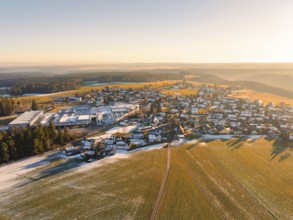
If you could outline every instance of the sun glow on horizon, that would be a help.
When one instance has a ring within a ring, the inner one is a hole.
[[[123,4],[118,4],[114,0],[104,1],[82,1],[72,0],[70,5],[67,0],[38,2],[31,0],[24,1],[16,0],[0,2],[0,21],[1,29],[0,62],[5,63],[15,62],[24,63],[129,63],[141,62],[143,63],[164,62],[210,63],[231,62],[293,62],[293,13],[293,2],[288,0],[275,1],[271,0],[260,0],[256,2],[251,0],[245,2],[228,0],[214,1],[207,2],[186,0],[182,2],[162,0],[156,1],[127,1]]]

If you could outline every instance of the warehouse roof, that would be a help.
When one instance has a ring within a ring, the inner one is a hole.
[[[25,112],[18,117],[16,119],[9,123],[10,126],[21,124],[28,124],[40,114],[43,112],[41,111],[28,111],[26,112]]]

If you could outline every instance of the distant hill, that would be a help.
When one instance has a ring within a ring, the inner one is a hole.
[[[243,77],[242,80],[259,82],[262,83],[281,88],[293,91],[293,77],[289,75],[277,74],[256,74],[258,75],[254,75]]]
[[[275,87],[262,83],[251,81],[227,81],[222,83],[225,84],[236,86],[240,86],[244,88],[256,91],[261,92],[269,93],[293,99],[293,91],[291,91],[277,87]]]
[[[248,64],[189,64],[185,63],[163,64],[158,63],[156,64],[100,65],[86,66],[57,66],[17,67],[0,67],[0,86],[5,87],[18,88],[16,94],[20,94],[28,90],[27,87],[32,87],[34,92],[43,92],[48,88],[47,84],[56,84],[56,79],[59,82],[68,82],[71,84],[78,83],[73,87],[78,87],[82,85],[81,83],[85,81],[110,82],[145,82],[171,80],[187,80],[205,83],[212,83],[236,85],[242,86],[246,88],[258,91],[270,93],[290,98],[293,98],[293,64]],[[60,85],[60,91],[65,91],[73,88],[66,86]],[[40,88],[39,84],[43,84],[46,88]]]

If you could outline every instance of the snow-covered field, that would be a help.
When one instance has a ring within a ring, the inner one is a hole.
[[[157,149],[160,149],[166,146],[168,144],[166,143],[160,143],[162,144],[158,144],[144,147],[132,150],[133,151],[121,150],[116,150],[116,151],[115,155],[109,157],[103,158],[105,159],[100,160],[90,163],[86,163],[85,162],[86,166],[81,166],[77,169],[75,170],[78,171],[78,172],[87,170],[109,164],[116,162],[122,159],[129,159],[132,155],[133,154],[140,151],[145,151]]]
[[[43,156],[37,156],[29,158],[16,162],[6,165],[0,166],[0,193],[9,189],[14,188],[19,185],[26,182],[28,179],[27,174],[48,165],[54,161],[58,160],[65,160],[61,162],[67,162],[70,167],[70,160],[72,160],[72,164],[77,163],[75,159],[79,157],[79,155],[69,158],[65,157],[63,153],[59,152],[58,153],[54,152],[55,153],[50,153]],[[131,157],[133,153],[149,150],[159,149],[167,145],[166,143],[162,143],[141,148],[130,151],[124,150],[117,150],[115,155],[90,163],[84,162],[81,160],[75,168],[70,170],[72,172],[82,172],[93,168],[102,166],[116,162],[122,159],[127,159]]]
[[[104,140],[102,139],[110,138],[113,134],[118,133],[128,133],[134,131],[137,127],[136,125],[133,125],[129,126],[117,126],[112,128],[105,132],[105,134],[94,136],[87,139],[91,139]]]
[[[49,153],[48,155],[31,157],[27,159],[22,160],[6,165],[4,165],[0,166],[0,192],[6,190],[11,187],[16,186],[19,182],[20,179],[24,179],[26,174],[30,172],[39,167],[45,166],[46,165],[50,163],[50,161],[47,157],[51,155]]]
[[[25,175],[29,173],[47,166],[57,160],[64,160],[61,162],[67,162],[69,167],[72,160],[72,163],[77,163],[77,162],[71,159],[80,157],[76,156],[69,158],[66,157],[60,152],[49,153],[42,156],[37,156],[18,161],[7,165],[0,166],[0,192],[14,187],[28,180],[27,176]],[[123,150],[117,150],[115,155],[90,163],[84,162],[81,160],[74,168],[69,171],[73,172],[78,172],[113,163],[118,161],[122,159],[127,159],[131,157],[134,153],[141,151],[145,151],[163,148],[168,144],[166,143],[162,143],[136,149],[131,151]],[[103,138],[117,132],[123,132],[127,133],[136,128],[136,126],[129,126],[125,127],[116,127],[109,130],[103,137]],[[235,138],[231,135],[205,135],[201,137],[202,140],[215,139],[220,139],[225,140]],[[173,141],[171,146],[179,146],[183,144],[193,144],[198,142],[198,140],[192,140],[180,139],[177,141]],[[261,135],[250,135],[246,137],[250,140],[256,140],[265,136]],[[99,138],[102,136],[98,136],[95,138]]]
[[[202,139],[204,140],[213,139],[228,140],[233,138],[237,138],[237,136],[231,135],[217,135],[205,134],[207,135],[202,135],[201,138]],[[251,140],[257,140],[257,139],[266,137],[266,135],[246,135],[244,136],[239,136],[241,137],[245,137]]]
[[[114,127],[111,129],[107,131],[106,130],[106,134],[110,134],[121,133],[129,133],[136,129],[137,127],[136,125],[132,125],[130,126],[118,126]]]
[[[198,142],[198,140],[197,139],[193,140],[180,139],[176,141],[173,141],[171,145],[174,146],[179,146],[183,144],[194,144]]]

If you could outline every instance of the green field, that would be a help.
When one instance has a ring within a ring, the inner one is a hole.
[[[158,214],[157,219],[291,219],[293,215],[293,164],[292,149],[283,147],[282,143],[271,140],[262,139],[258,140],[230,139],[225,141],[221,140],[203,141],[171,148],[171,165],[169,175]],[[129,158],[121,159],[97,167],[94,163],[75,169],[81,163],[75,160],[70,161],[62,159],[41,167],[27,174],[25,184],[12,190],[1,193],[0,204],[0,218],[27,219],[53,218],[58,219],[84,219],[88,218],[101,219],[149,219],[159,191],[166,165],[166,149],[144,151],[132,154]]]

